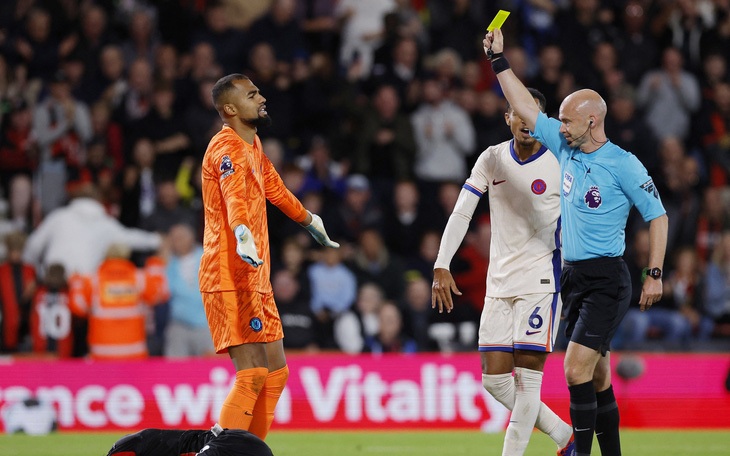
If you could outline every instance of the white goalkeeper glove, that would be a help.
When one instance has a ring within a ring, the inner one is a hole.
[[[327,247],[336,248],[340,247],[339,243],[332,241],[327,234],[325,229],[321,218],[317,215],[307,211],[312,219],[311,223],[304,227],[314,238],[320,245]]]
[[[233,230],[237,241],[237,252],[242,259],[256,268],[264,263],[258,256],[252,233],[246,225],[240,224]]]

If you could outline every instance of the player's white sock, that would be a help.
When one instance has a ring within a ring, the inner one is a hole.
[[[518,367],[514,369],[515,377],[515,403],[506,432],[502,456],[522,456],[528,444],[541,405],[540,396],[541,384],[543,373],[538,371]]]
[[[572,434],[572,429],[570,425],[566,423],[542,402],[535,423],[535,427],[542,432],[546,434],[555,441],[559,449],[565,448]],[[482,374],[483,385],[488,392],[508,409],[512,412],[515,402],[515,387],[514,380],[511,374],[502,374],[490,375]]]

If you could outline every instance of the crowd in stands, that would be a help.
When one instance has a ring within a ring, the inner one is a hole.
[[[633,280],[634,304],[613,343],[616,350],[727,348],[730,327],[730,0],[502,0],[498,1],[438,0],[8,0],[0,4],[0,261],[0,354],[46,353],[64,356],[208,355],[213,350],[197,284],[202,228],[200,164],[209,140],[222,126],[209,94],[218,77],[243,72],[261,90],[274,125],[259,130],[264,150],[290,190],[325,221],[330,237],[343,245],[340,250],[318,248],[305,231],[269,204],[268,211],[272,253],[272,283],[289,349],[359,352],[474,351],[489,259],[490,224],[487,200],[481,203],[451,268],[462,295],[449,315],[431,309],[431,280],[441,235],[469,170],[483,149],[512,137],[503,117],[507,107],[481,47],[484,29],[499,8],[513,12],[503,27],[511,69],[526,83],[546,95],[548,115],[556,115],[562,98],[580,87],[595,88],[608,103],[607,134],[610,140],[635,154],[648,169],[670,219],[663,299],[647,312],[638,312],[642,268],[648,264],[648,225],[634,212],[628,225],[626,258]],[[113,301],[127,310],[108,311],[103,303]],[[116,332],[126,340],[105,340]]]

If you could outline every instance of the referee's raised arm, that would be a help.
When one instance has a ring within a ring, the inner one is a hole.
[[[539,111],[532,96],[522,82],[517,77],[510,68],[507,59],[503,56],[504,44],[501,29],[497,28],[487,33],[483,42],[484,50],[491,64],[506,98],[515,113],[523,120],[530,131],[534,131]]]

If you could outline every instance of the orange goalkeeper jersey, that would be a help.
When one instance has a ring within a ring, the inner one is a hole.
[[[270,259],[267,217],[265,200],[269,200],[293,220],[301,222],[306,218],[307,212],[299,201],[285,186],[269,160],[263,152],[260,140],[256,134],[253,145],[247,144],[231,127],[225,126],[211,140],[203,159],[202,174],[202,188],[205,218],[204,249],[199,274],[201,292],[240,291],[270,292]],[[243,261],[236,252],[237,243],[233,230],[239,223],[247,226],[253,235],[258,256],[264,261],[263,265],[256,268]]]

